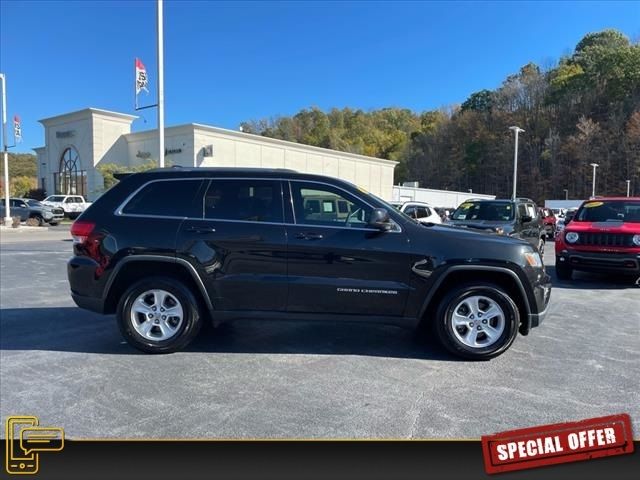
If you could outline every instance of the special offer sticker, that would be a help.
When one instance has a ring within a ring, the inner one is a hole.
[[[627,413],[591,419],[576,422],[555,424],[503,432],[482,437],[482,446],[486,473],[491,474],[602,457],[632,453],[634,448],[630,417]]]

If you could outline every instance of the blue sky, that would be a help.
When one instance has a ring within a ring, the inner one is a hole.
[[[394,105],[420,111],[462,102],[475,90],[496,88],[506,76],[530,61],[546,66],[569,53],[586,32],[617,28],[633,39],[640,39],[640,2],[278,2],[235,3],[165,0],[165,88],[167,125],[196,122],[235,129],[244,120],[292,114],[305,107],[317,106],[323,109],[346,106],[368,110]],[[43,131],[38,119],[91,106],[133,114],[133,58],[139,56],[147,66],[152,86],[150,95],[140,101],[155,102],[155,1],[64,2],[0,0],[0,69],[8,78],[8,114],[22,117],[24,142],[16,151],[25,151],[43,144]],[[133,124],[134,131],[156,127],[156,109],[149,109]]]

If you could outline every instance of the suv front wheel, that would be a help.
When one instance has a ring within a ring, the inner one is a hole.
[[[195,338],[199,331],[202,323],[197,301],[190,290],[176,280],[162,277],[153,277],[139,281],[131,286],[122,297],[118,305],[117,314],[118,325],[123,335],[129,344],[142,351],[149,353],[168,353],[180,350],[185,347]]]
[[[485,360],[498,356],[508,349],[514,341],[517,334],[520,320],[518,308],[507,292],[497,286],[489,284],[466,284],[455,288],[446,295],[438,306],[435,328],[438,337],[443,346],[455,355],[474,360]]]

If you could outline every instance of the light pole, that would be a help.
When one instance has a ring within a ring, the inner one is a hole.
[[[158,92],[158,122],[159,144],[159,167],[162,168],[165,166],[164,128],[164,63],[163,40],[163,0],[158,0],[157,5],[157,34],[158,86],[157,84]]]
[[[599,165],[600,164],[594,163],[589,164],[593,167],[593,171],[592,188],[592,198],[595,198],[595,194],[596,178],[596,170]]]
[[[627,188],[627,192],[626,196],[629,197],[630,197],[630,182],[631,182],[628,178],[626,181]]]
[[[518,148],[518,137],[520,132],[524,132],[526,131],[517,126],[512,126],[508,128],[513,131],[514,131],[515,135],[514,161],[513,183],[513,187],[512,200],[515,200],[516,196],[517,176],[517,170]]]
[[[3,139],[4,173],[5,206],[5,211],[4,224],[7,226],[11,226],[12,220],[10,213],[10,202],[9,183],[8,160],[8,149],[6,123],[7,122],[6,107],[6,78],[4,74],[0,73],[0,80],[2,84],[2,129]]]
[[[565,193],[565,200],[568,200],[568,189],[563,189],[563,190]]]

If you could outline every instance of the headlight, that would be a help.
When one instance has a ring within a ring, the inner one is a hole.
[[[579,237],[579,234],[575,232],[569,232],[565,234],[565,239],[567,242],[572,244],[578,241]]]
[[[524,256],[528,264],[532,267],[537,268],[542,267],[543,263],[540,254],[537,252],[526,252],[525,251]]]
[[[637,246],[640,246],[640,234],[637,234],[633,236],[632,239],[633,244]]]
[[[502,235],[504,234],[504,229],[500,227],[496,227],[495,231],[496,231],[497,234]]]

